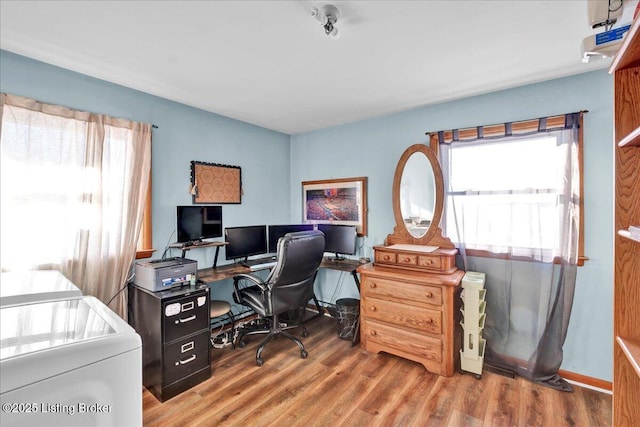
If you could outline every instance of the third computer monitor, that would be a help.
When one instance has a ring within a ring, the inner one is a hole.
[[[325,252],[335,253],[335,259],[342,259],[344,255],[355,255],[356,251],[356,243],[357,235],[356,226],[344,225],[322,224],[318,224],[318,230],[322,231],[325,235]]]

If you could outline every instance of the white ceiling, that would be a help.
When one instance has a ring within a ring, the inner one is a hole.
[[[595,32],[587,23],[587,0],[334,1],[343,13],[337,24],[342,36],[336,41],[326,36],[321,25],[311,15],[311,9],[326,2],[299,1],[0,1],[0,48],[158,96],[288,134],[295,134],[516,86],[608,67],[610,60],[581,63],[581,39]],[[625,16],[630,16],[637,0],[625,4]]]

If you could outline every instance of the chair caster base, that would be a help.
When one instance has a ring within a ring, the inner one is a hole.
[[[308,356],[308,352],[305,350],[301,350],[300,352],[300,356],[302,359],[306,359]]]
[[[257,358],[256,361],[256,365],[259,367],[263,366],[264,362],[265,361],[261,358]]]

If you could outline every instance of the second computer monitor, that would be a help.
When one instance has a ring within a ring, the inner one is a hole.
[[[315,225],[311,224],[290,224],[286,225],[268,225],[268,251],[271,253],[277,253],[277,244],[279,239],[284,236],[288,233],[295,232],[313,230]]]
[[[356,251],[356,243],[357,233],[356,226],[344,225],[322,224],[318,224],[318,230],[322,231],[325,235],[325,252],[330,252],[335,254],[335,259],[343,259],[343,255],[355,255]]]

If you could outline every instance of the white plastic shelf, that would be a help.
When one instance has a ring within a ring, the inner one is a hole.
[[[461,298],[463,303],[460,309],[463,316],[461,323],[463,330],[463,346],[460,351],[461,357],[461,369],[468,372],[474,373],[477,377],[481,376],[482,372],[486,341],[482,336],[486,318],[486,303],[485,274],[477,272],[467,272],[462,280],[462,287]]]

